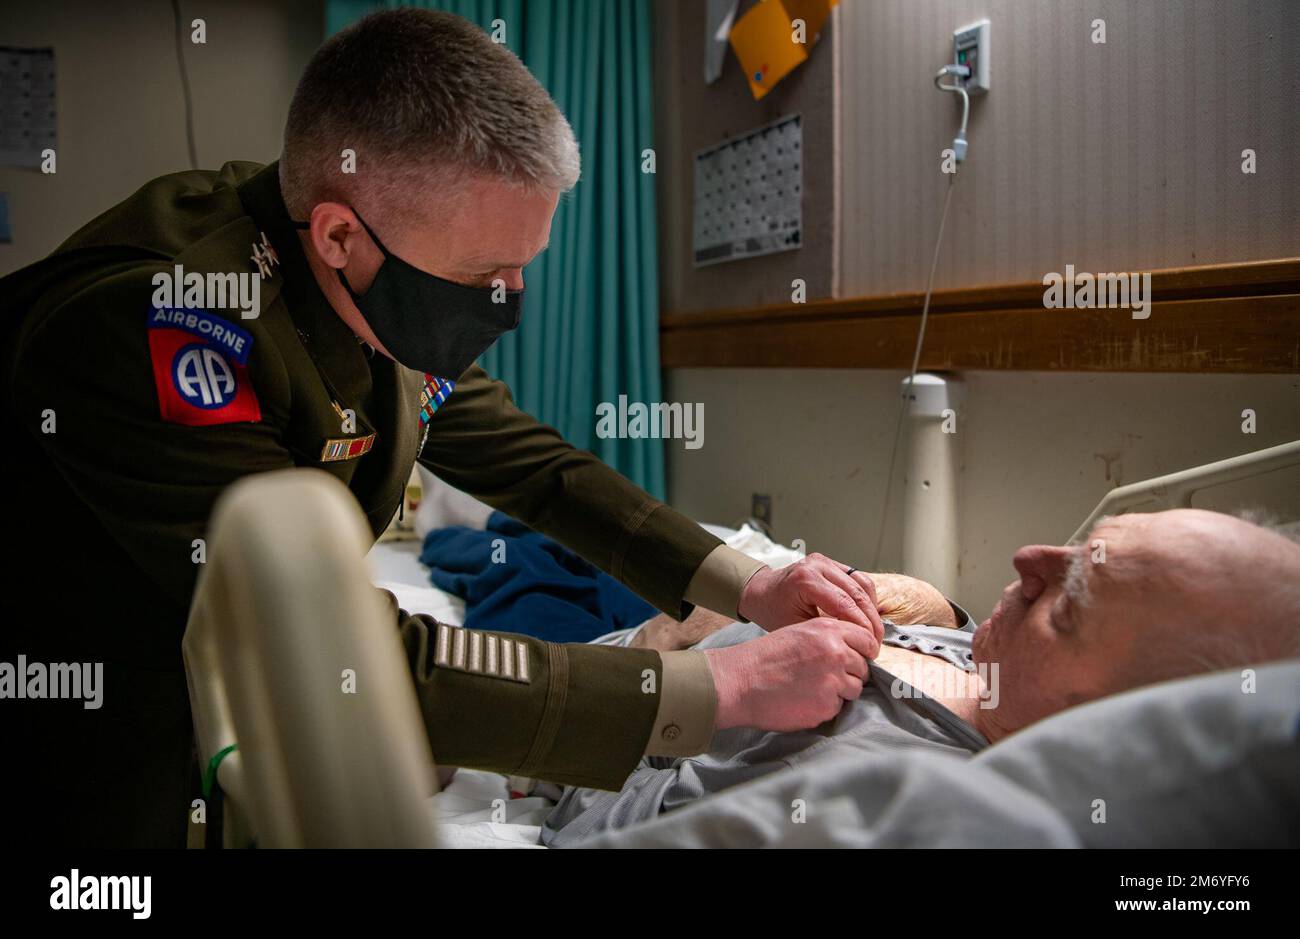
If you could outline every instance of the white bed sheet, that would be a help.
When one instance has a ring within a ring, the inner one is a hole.
[[[466,607],[464,601],[433,586],[429,579],[429,569],[419,561],[421,542],[412,540],[383,542],[376,543],[367,556],[371,566],[371,579],[377,586],[390,591],[395,595],[401,608],[411,613],[422,613],[430,615],[442,622],[454,625],[463,625]]]

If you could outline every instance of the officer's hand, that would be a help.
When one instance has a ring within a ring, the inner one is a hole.
[[[740,615],[770,631],[825,614],[857,625],[873,632],[878,642],[883,640],[883,627],[876,605],[875,589],[870,577],[862,572],[849,573],[850,567],[819,554],[813,554],[781,570],[761,569],[748,581],[742,591],[738,608]]]
[[[881,647],[874,633],[858,625],[827,617],[820,617],[792,625],[755,640],[730,647],[706,650],[718,695],[715,729],[743,726],[773,731],[794,731],[813,727],[838,715],[844,701],[858,698],[868,674],[868,659],[874,658]]]

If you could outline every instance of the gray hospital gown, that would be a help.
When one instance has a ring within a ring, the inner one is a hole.
[[[855,752],[869,754],[922,750],[967,756],[989,744],[982,735],[935,700],[921,696],[899,698],[890,693],[895,677],[873,664],[861,697],[845,706],[836,718],[808,731],[778,733],[739,727],[714,734],[709,752],[688,758],[644,757],[619,792],[567,787],[542,829],[542,841],[550,847],[567,847],[600,832],[627,827],[736,785],[825,756]],[[885,643],[936,656],[968,671],[972,669],[971,646],[975,625],[967,613],[954,605],[961,629],[885,624]],[[765,635],[760,626],[737,622],[700,642],[693,648],[702,649],[733,645]]]

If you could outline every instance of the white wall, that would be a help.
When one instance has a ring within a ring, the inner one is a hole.
[[[1039,280],[1048,271],[1137,271],[1300,255],[1300,114],[1293,91],[1300,79],[1300,7],[1292,0],[1073,0],[847,0],[841,5],[843,185],[842,294],[847,297],[923,289],[944,194],[939,152],[950,145],[961,115],[958,98],[933,88],[933,72],[952,57],[951,30],[987,16],[992,22],[991,92],[972,103],[969,158],[957,178],[937,287]],[[1256,151],[1256,173],[1242,173],[1242,151]],[[1093,21],[1105,21],[1106,43],[1093,43]]]
[[[0,168],[0,190],[8,193],[13,244],[0,245],[0,275],[43,257],[77,228],[155,176],[188,168],[181,89],[175,52],[173,15],[167,0],[45,0],[39,3],[8,4],[0,24],[0,45],[55,48],[58,122],[57,173],[48,176],[33,170]],[[200,166],[212,169],[231,159],[270,161],[278,156],[283,123],[297,78],[323,34],[323,0],[186,0],[180,6],[186,23],[200,16],[207,24],[207,45],[185,45],[194,105],[196,141]]]

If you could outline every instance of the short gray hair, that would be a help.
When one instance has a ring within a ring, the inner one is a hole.
[[[529,191],[564,192],[573,188],[580,175],[580,155],[571,127],[550,96],[516,56],[473,23],[444,11],[398,8],[370,14],[329,39],[316,51],[298,84],[288,115],[279,170],[283,197],[292,216],[302,221],[320,201],[350,202],[358,191],[369,193],[389,212],[410,213],[413,192],[450,188],[459,177],[478,174],[507,180]],[[357,174],[341,172],[343,149],[356,151]]]
[[[1276,514],[1259,507],[1252,506],[1239,508],[1231,513],[1235,517],[1246,522],[1266,529],[1293,542],[1300,544],[1300,521],[1293,521],[1285,522]]]

